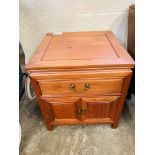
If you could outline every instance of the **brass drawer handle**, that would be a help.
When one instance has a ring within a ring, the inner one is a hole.
[[[70,89],[75,89],[76,87],[76,85],[74,84],[70,84]]]
[[[89,83],[85,83],[85,89],[89,89],[90,88],[90,84]]]
[[[90,84],[89,83],[85,83],[84,86],[84,88],[80,90],[77,90],[76,88],[76,84],[70,84],[70,88],[72,91],[79,92],[87,91],[90,87]]]

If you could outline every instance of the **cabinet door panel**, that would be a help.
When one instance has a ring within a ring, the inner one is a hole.
[[[52,105],[51,105],[53,109],[55,117],[55,119],[75,119],[76,117],[76,111],[75,113],[76,108],[74,103],[64,103],[66,104],[62,103],[52,103]]]
[[[54,120],[54,122],[58,122],[63,124],[64,123],[70,121],[78,121],[78,115],[77,111],[79,99],[75,98],[46,98],[45,100],[48,102],[50,109],[53,114]]]
[[[48,102],[49,108],[50,110],[53,115],[53,124],[66,124],[70,123],[75,124],[80,124],[94,122],[92,123],[105,122],[113,122],[113,121],[115,117],[115,113],[116,113],[119,102],[119,96],[105,96],[101,97],[97,97],[85,98],[86,97],[76,98],[71,97],[63,98],[52,98],[44,99]]]
[[[115,96],[105,96],[101,98],[84,98],[82,99],[82,103],[87,103],[87,109],[84,111],[86,111],[85,118],[87,118],[87,120],[92,119],[104,118],[108,118],[112,120],[114,120],[115,114],[116,113],[119,101],[119,97]]]
[[[110,105],[106,103],[100,102],[91,102],[89,103],[88,104],[88,118],[105,118],[109,117],[110,109]]]

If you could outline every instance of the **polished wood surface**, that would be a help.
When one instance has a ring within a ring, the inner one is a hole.
[[[26,67],[30,74],[30,78],[35,92],[48,130],[52,130],[53,125],[66,124],[98,124],[102,123],[111,124],[113,128],[117,128],[123,106],[127,93],[132,73],[131,67],[132,69],[134,66],[134,62],[125,49],[118,42],[112,32],[107,31],[103,32],[74,32],[64,33],[61,35],[57,35],[47,34],[30,60]]]
[[[114,117],[116,112],[117,105],[119,102],[120,97],[118,96],[102,96],[104,97],[91,98],[93,97],[83,98],[70,97],[66,98],[44,98],[44,101],[48,102],[50,106],[51,114],[53,111],[54,118],[55,118],[53,123],[55,124],[58,120],[58,122],[63,124],[64,121],[69,124],[72,120],[73,124],[75,121],[75,123],[79,121],[78,125],[79,124],[92,122],[92,120],[103,119],[108,119],[112,122],[114,121]]]
[[[98,59],[109,59],[107,58],[113,59],[118,58],[116,51],[113,49],[110,43],[107,39],[107,37],[105,33],[99,33],[95,32],[97,33],[82,33],[82,36],[81,33],[64,33],[61,35],[53,36],[51,43],[48,47],[47,46],[46,52],[42,58],[42,61],[48,61],[55,60],[53,61],[60,60],[73,60]],[[55,51],[56,52],[51,52],[51,51]],[[84,53],[82,52],[85,51]],[[95,56],[94,54],[95,52]]]
[[[45,80],[39,81],[39,85],[43,95],[48,95],[52,94],[52,96],[59,94],[61,95],[62,94],[96,94],[94,93],[101,94],[116,93],[120,93],[122,88],[123,80],[118,78],[119,79],[87,79],[69,80],[51,80]],[[85,87],[88,85],[89,85],[89,88]]]
[[[125,67],[129,68],[134,67],[134,62],[127,52],[120,44],[115,37],[112,32],[108,31],[104,31],[100,32],[72,32],[64,33],[61,35],[54,35],[51,33],[46,34],[46,35],[42,41],[32,57],[28,63],[26,67],[29,71],[36,69],[48,69],[53,68],[51,69],[66,68],[89,68],[93,66],[94,67]]]

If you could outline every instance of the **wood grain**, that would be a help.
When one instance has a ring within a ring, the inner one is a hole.
[[[61,68],[73,68],[82,67],[82,66],[86,68],[93,67],[102,67],[113,66],[120,67],[124,66],[129,68],[134,67],[134,62],[122,45],[118,42],[113,33],[109,31],[101,31],[97,32],[72,32],[64,33],[61,35],[55,36],[49,33],[47,34],[46,35],[44,39],[39,46],[37,50],[28,63],[26,67],[26,68],[30,70],[35,69],[40,69]],[[69,41],[67,40],[68,36],[71,37]],[[92,39],[92,40],[88,42],[88,38]],[[60,38],[58,40],[54,38],[58,38]],[[56,46],[52,45],[56,43]],[[54,43],[53,44],[53,39],[54,39]],[[86,51],[87,52],[83,52],[81,51]],[[69,49],[69,53],[66,51],[68,51]],[[48,59],[47,61],[45,60]]]
[[[127,52],[120,44],[115,37],[112,32],[106,31],[104,32],[76,32],[65,33],[62,35],[54,36],[51,34],[47,34],[27,65],[26,67],[30,74],[30,78],[40,106],[46,125],[49,130],[55,125],[64,124],[95,124],[102,123],[111,124],[113,128],[117,127],[128,90],[129,85],[132,74],[132,69],[134,66],[134,62]]]
[[[123,79],[119,79],[120,78],[116,79],[87,79],[69,80],[65,80],[67,81],[61,80],[56,81],[54,80],[47,80],[39,81],[39,85],[43,95],[49,95],[51,94],[52,96],[60,94],[96,94],[94,93],[101,94],[118,93],[122,92],[121,91],[122,86],[123,82]],[[85,86],[87,84],[91,85],[90,86],[90,88],[86,89]],[[73,89],[70,88],[71,85],[75,85],[75,88]]]

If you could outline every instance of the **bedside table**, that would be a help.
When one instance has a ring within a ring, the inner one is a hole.
[[[120,44],[111,31],[102,31],[100,32],[70,32],[59,35],[54,35],[51,33],[46,34],[39,46],[26,66],[26,68],[30,74],[30,79],[35,93],[48,130],[52,129],[53,125],[70,124],[111,124],[113,128],[117,128],[127,93],[132,73],[131,67],[132,69],[134,66],[134,61],[127,52]]]

